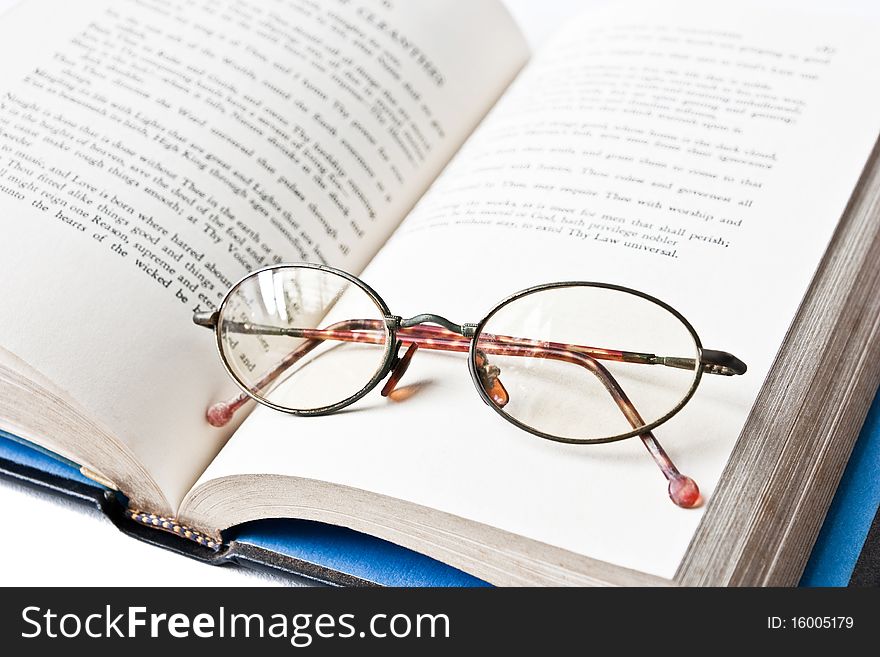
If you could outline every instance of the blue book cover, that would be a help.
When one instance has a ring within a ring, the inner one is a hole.
[[[801,580],[801,586],[846,586],[850,581],[880,504],[880,394],[874,401],[829,510]],[[879,583],[874,572],[874,586]]]

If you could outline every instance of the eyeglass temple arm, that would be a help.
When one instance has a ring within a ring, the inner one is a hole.
[[[569,350],[559,349],[548,349],[537,355],[534,348],[507,346],[501,346],[498,352],[490,345],[486,345],[484,350],[492,355],[498,353],[509,356],[540,357],[567,362],[581,366],[593,373],[603,385],[634,429],[638,429],[646,424],[636,408],[612,374],[596,359],[588,355]],[[669,483],[668,490],[670,498],[679,506],[689,508],[696,506],[700,500],[699,489],[694,481],[680,472],[651,431],[646,431],[638,436]]]
[[[583,354],[597,359],[640,364],[659,365],[680,369],[695,370],[696,360],[692,358],[661,356],[653,354],[605,349],[594,347],[528,339],[499,335],[485,336],[486,341],[495,341],[503,345],[521,346],[550,351],[570,351]],[[400,338],[420,339],[419,347],[460,351],[469,351],[471,338],[440,327],[420,325],[398,330]],[[729,376],[746,374],[747,368],[745,363],[729,352],[706,349],[702,349],[700,359],[701,368],[704,373]],[[453,349],[453,343],[460,346]]]
[[[569,350],[599,359],[651,365],[659,365],[681,369],[693,370],[696,364],[693,358],[662,356],[646,353],[604,349],[586,346],[552,342],[545,342],[508,336],[491,336],[499,342],[545,348]],[[346,341],[372,342],[356,336],[344,334],[344,330],[383,330],[383,323],[379,320],[347,320],[324,329],[283,328],[240,323],[229,323],[236,325],[228,327],[231,332],[256,333],[267,335],[282,335],[292,337],[316,337]],[[420,325],[398,329],[399,337],[421,338],[425,343],[419,346],[436,349],[460,351],[469,351],[470,338],[446,328]],[[747,365],[731,353],[719,350],[701,349],[700,362],[703,373],[727,376],[746,374]],[[195,313],[193,320],[197,325],[214,328],[217,320],[217,311]],[[380,335],[373,342],[380,343],[385,337]],[[354,328],[353,322],[357,322],[361,328]],[[454,348],[457,343],[465,348]]]

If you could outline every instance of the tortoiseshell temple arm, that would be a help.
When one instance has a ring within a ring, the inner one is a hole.
[[[565,351],[584,354],[600,360],[664,366],[690,370],[695,369],[695,358],[660,356],[654,354],[616,350],[499,335],[482,334],[481,341],[496,343],[500,346],[530,347],[536,350],[531,356],[540,357],[542,352]],[[379,320],[347,320],[323,329],[307,329],[274,327],[241,322],[227,322],[223,325],[229,332],[352,342],[382,344],[385,340],[383,323]],[[421,348],[469,352],[470,338],[442,327],[418,325],[398,329],[398,336],[402,341],[418,340]],[[728,352],[702,349],[700,363],[704,373],[727,376],[742,375],[748,370],[746,364]],[[368,335],[371,330],[375,335]]]

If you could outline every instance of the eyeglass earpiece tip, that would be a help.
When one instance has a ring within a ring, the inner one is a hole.
[[[235,410],[231,405],[224,402],[219,402],[209,407],[206,413],[206,418],[209,424],[218,428],[225,426],[231,420]]]
[[[242,393],[235,397],[225,401],[216,403],[210,406],[207,411],[205,417],[209,424],[215,427],[220,428],[226,426],[232,419],[235,413],[245,404],[250,400],[249,396]]]
[[[677,506],[684,508],[694,508],[700,506],[702,502],[701,494],[699,488],[694,480],[684,475],[678,474],[669,479],[668,493],[671,499]]]

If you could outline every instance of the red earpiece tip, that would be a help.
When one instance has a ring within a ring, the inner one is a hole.
[[[232,419],[234,412],[234,408],[230,405],[224,402],[218,402],[210,407],[207,411],[206,416],[207,421],[214,427],[223,427]]]
[[[701,499],[700,491],[694,480],[689,477],[682,475],[677,475],[669,480],[668,492],[670,497],[675,504],[683,508],[693,508],[699,506]]]

